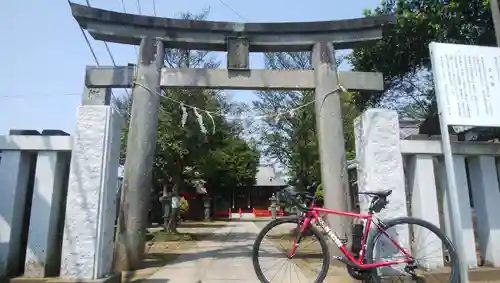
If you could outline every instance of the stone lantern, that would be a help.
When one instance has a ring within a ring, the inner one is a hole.
[[[211,199],[208,195],[204,195],[203,197],[204,211],[204,220],[206,221],[210,221],[211,219]]]
[[[271,217],[272,219],[276,219],[277,217],[277,199],[274,193],[273,193],[271,197],[269,199],[271,203],[270,208],[269,208],[271,213]]]
[[[201,179],[196,181],[195,180],[195,184],[197,193],[202,195],[204,210],[204,220],[206,221],[210,221],[211,219],[211,197],[209,197],[207,190],[205,186],[205,180]]]
[[[172,201],[172,193],[170,192],[166,192],[161,196],[160,196],[159,200],[162,204],[163,210],[163,218],[164,224],[165,226],[170,216],[172,209],[171,205]]]

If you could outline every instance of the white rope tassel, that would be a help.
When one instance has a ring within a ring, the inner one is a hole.
[[[286,111],[275,113],[271,113],[263,115],[255,116],[244,116],[246,117],[228,115],[222,112],[218,112],[205,110],[192,105],[186,104],[183,102],[172,98],[159,92],[155,92],[149,88],[141,84],[140,82],[134,81],[134,84],[160,96],[162,99],[166,99],[174,103],[178,104],[182,112],[181,119],[181,123],[182,127],[185,127],[189,114],[187,110],[189,108],[193,109],[202,130],[202,132],[206,134],[208,132],[203,122],[203,118],[199,111],[206,113],[208,115],[212,122],[213,127],[212,132],[214,135],[216,128],[215,121],[212,115],[216,115],[232,120],[247,120],[251,119],[254,120],[269,119],[269,120],[274,118],[275,125],[278,125],[283,115],[286,118],[294,118],[300,110],[316,102],[314,100],[310,101],[302,105],[292,109]],[[338,91],[343,92],[347,92],[347,89],[339,83],[338,88],[331,93]]]
[[[207,130],[203,122],[203,118],[201,114],[198,113],[197,108],[193,108],[193,110],[197,118],[199,126],[200,126],[200,129],[202,133],[207,134]]]
[[[277,114],[279,115],[276,115],[275,120],[274,118],[275,125],[278,125],[281,117],[280,118],[281,114]]]
[[[183,103],[180,103],[180,107],[182,111],[181,122],[182,127],[184,127],[187,121],[188,115],[186,108]]]
[[[205,114],[206,112],[208,116],[211,120],[213,128],[212,126],[212,134],[215,134],[215,131],[216,127],[215,122],[213,116],[209,113],[211,112],[206,111]]]

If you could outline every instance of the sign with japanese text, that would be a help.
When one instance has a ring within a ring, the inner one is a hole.
[[[447,125],[468,126],[500,127],[500,84],[500,48],[468,45],[437,43],[429,44],[436,93],[439,111],[441,111],[442,117]]]

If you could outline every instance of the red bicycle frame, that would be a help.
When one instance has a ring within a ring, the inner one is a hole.
[[[358,269],[371,269],[404,263],[411,263],[413,260],[407,251],[398,244],[386,231],[381,225],[373,220],[373,214],[361,214],[348,212],[344,212],[322,208],[314,207],[314,204],[311,204],[302,224],[300,230],[301,233],[305,232],[310,226],[312,219],[316,220],[321,227],[329,236],[351,263],[355,264]],[[345,216],[365,220],[365,225],[361,245],[361,250],[358,259],[349,251],[347,249],[344,244],[332,230],[323,220],[320,216],[320,213]],[[397,247],[403,254],[405,258],[368,264],[363,262],[365,252],[366,242],[372,223],[381,231],[380,232],[389,238],[396,248]],[[289,257],[291,257],[295,254],[298,244],[294,243],[290,252],[289,253]]]

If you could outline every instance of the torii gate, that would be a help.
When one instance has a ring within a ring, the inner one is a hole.
[[[82,28],[86,29],[96,40],[141,46],[137,66],[101,67],[87,66],[83,105],[110,105],[110,88],[133,88],[133,102],[123,185],[120,224],[126,226],[118,231],[120,237],[126,237],[129,245],[118,248],[118,259],[123,261],[119,266],[134,269],[141,263],[144,246],[141,234],[143,222],[136,220],[142,217],[146,205],[151,176],[152,161],[156,139],[155,135],[158,116],[159,98],[157,94],[161,88],[194,88],[250,90],[315,90],[315,104],[318,132],[322,180],[324,187],[325,207],[348,211],[349,195],[340,101],[338,95],[343,87],[349,90],[383,90],[383,78],[381,73],[351,72],[338,72],[333,49],[348,49],[358,44],[382,39],[382,26],[393,20],[389,17],[373,17],[336,21],[273,23],[245,23],[185,20],[127,14],[93,8],[71,3],[71,9],[74,17]],[[166,68],[163,64],[164,48],[172,48],[227,52],[227,69],[214,69]],[[312,51],[313,70],[249,70],[249,52],[293,52]],[[340,235],[349,234],[349,226],[332,217],[330,223]],[[67,253],[65,269],[80,268],[78,255]],[[67,210],[77,210],[81,207],[68,207]],[[126,207],[127,215],[123,214]]]

